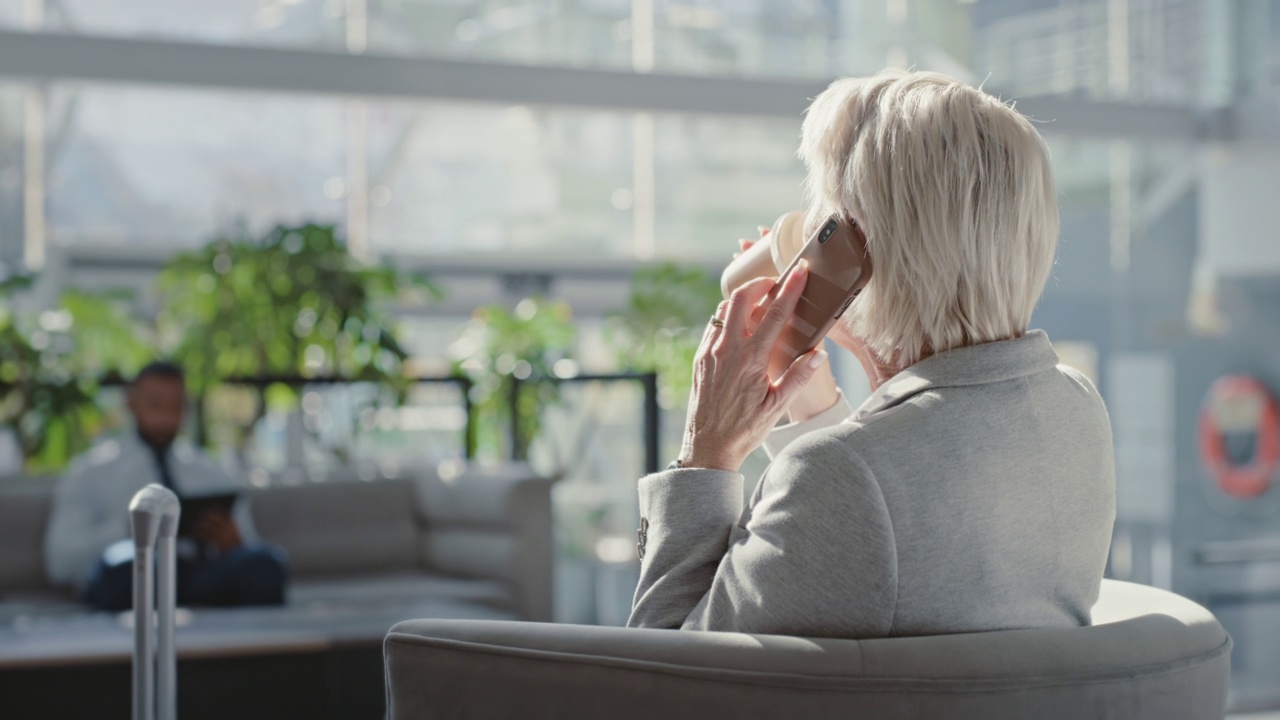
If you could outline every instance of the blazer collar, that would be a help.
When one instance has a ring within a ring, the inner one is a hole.
[[[1034,330],[1014,339],[958,348],[933,355],[900,372],[881,385],[860,407],[853,420],[862,420],[873,414],[900,404],[908,398],[936,387],[975,385],[994,383],[1031,375],[1055,367],[1060,361],[1045,332]]]

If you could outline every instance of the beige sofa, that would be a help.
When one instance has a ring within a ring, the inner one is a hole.
[[[471,468],[445,481],[429,470],[365,482],[354,471],[334,473],[322,482],[307,481],[251,490],[253,518],[263,540],[282,546],[289,555],[291,577],[287,607],[232,611],[198,610],[179,629],[179,652],[214,645],[224,650],[238,642],[251,644],[268,635],[283,643],[288,636],[313,642],[318,638],[379,642],[392,623],[424,612],[436,617],[550,620],[552,560],[550,483],[520,464],[488,469]],[[0,667],[28,661],[73,660],[78,656],[127,655],[129,632],[113,619],[97,619],[69,593],[49,585],[43,572],[43,538],[54,482],[44,478],[0,480]],[[73,632],[80,640],[73,643],[66,635]]]

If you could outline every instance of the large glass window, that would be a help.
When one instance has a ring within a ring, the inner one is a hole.
[[[20,258],[23,233],[24,154],[24,110],[26,91],[24,87],[16,84],[0,83],[0,268],[15,263]]]
[[[497,251],[538,256],[580,254],[591,256],[626,256],[632,254],[631,206],[618,201],[632,183],[632,141],[628,115],[607,112],[445,103],[368,103],[368,194],[370,247],[378,252],[417,254],[467,254]]]
[[[1280,4],[1273,1],[1247,3],[1240,6],[1241,17],[1238,23],[1241,45],[1240,49],[1229,46],[1214,48],[1215,54],[1225,55],[1224,61],[1228,63],[1238,57],[1242,59],[1240,85],[1245,95],[1266,101],[1276,98],[1280,93]]]
[[[5,0],[13,9],[6,14],[0,2],[0,21],[20,27],[34,25],[53,32],[236,44],[273,44],[339,50],[345,48],[344,0],[185,0],[178,2],[149,0]]]
[[[1188,103],[1198,101],[1205,69],[1202,52],[1214,27],[1204,3],[1193,1],[1118,4],[1099,0],[1067,3],[1030,3],[1011,11],[1008,5],[995,3],[979,4],[974,17],[974,72],[987,78],[988,85],[1007,95],[1050,94],[1066,93],[1087,96]]]
[[[25,23],[25,9],[23,0],[0,0],[0,27],[8,29],[22,27]]]
[[[737,248],[736,238],[755,236],[757,225],[771,226],[778,215],[801,206],[804,169],[794,153],[798,145],[800,120],[769,120],[717,117],[659,116],[654,119],[656,223],[654,242],[657,256],[690,260],[726,260]]]
[[[435,104],[398,106],[371,105],[371,245],[378,250],[413,253],[481,252],[494,249],[535,255],[582,253],[597,257],[702,260],[722,257],[735,249],[733,240],[799,203],[803,172],[794,155],[799,122],[728,118]]]
[[[63,83],[37,93],[43,108],[44,188],[49,242],[69,248],[138,245],[160,249],[191,247],[242,227],[256,233],[274,224],[310,221],[338,224],[377,254],[464,255],[497,251],[516,256],[708,260],[722,258],[734,250],[734,240],[800,203],[803,170],[795,155],[800,120],[767,120],[436,102],[375,102],[311,96]],[[19,202],[24,104],[31,88],[11,86],[0,98],[0,138],[15,161],[4,166],[9,202]]]
[[[345,183],[345,117],[343,101],[314,97],[245,94],[113,86],[56,85],[48,92],[46,120],[46,192],[50,241],[69,246],[142,243],[163,247],[189,247],[208,241],[217,233],[243,225],[255,231],[279,222],[341,222],[346,212],[342,194]]]

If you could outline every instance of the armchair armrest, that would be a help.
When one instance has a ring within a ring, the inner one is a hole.
[[[611,718],[812,717],[823,715],[821,697],[862,672],[858,643],[742,634],[470,620],[411,620],[394,625],[384,643],[390,717],[394,720],[463,717],[607,717]]]
[[[537,475],[526,464],[513,464],[494,468],[470,467],[447,480],[440,477],[422,478],[417,485],[419,507],[427,525],[420,547],[420,560],[428,568],[447,573],[503,581],[512,587],[514,610],[524,619],[543,621],[552,620],[552,555],[551,480]]]

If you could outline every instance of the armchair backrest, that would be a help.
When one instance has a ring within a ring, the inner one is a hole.
[[[452,717],[762,718],[766,717],[1057,718],[1113,718],[1163,720],[1218,720],[1225,711],[1231,640],[1210,613],[1195,603],[1163,590],[1105,580],[1093,626],[870,640],[813,639],[731,633],[648,630],[486,621],[413,620],[393,627],[384,645],[392,719],[405,720]]]

